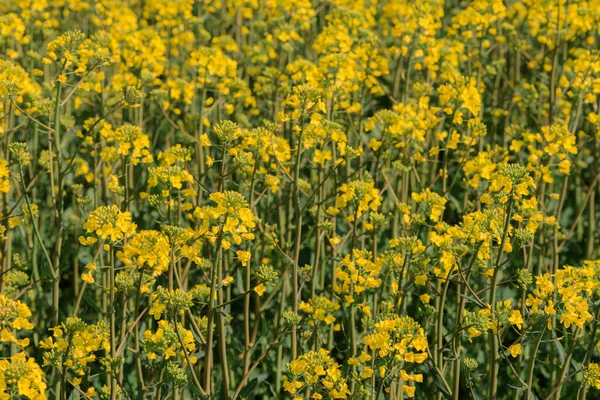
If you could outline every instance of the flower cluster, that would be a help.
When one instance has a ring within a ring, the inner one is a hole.
[[[600,254],[598,229],[600,169],[600,69],[598,0],[377,0],[204,0],[68,1],[24,0],[0,3],[0,399],[239,398],[351,399],[450,398],[561,398],[575,392],[580,400],[596,398],[599,381]]]
[[[87,221],[83,224],[83,228],[88,234],[95,233],[101,240],[112,243],[121,241],[125,238],[131,237],[135,232],[137,227],[131,220],[131,216],[130,212],[121,212],[115,204],[111,206],[102,206],[91,212],[88,217]],[[80,236],[79,240],[82,245],[89,245],[94,243],[98,240],[93,237],[86,237]]]
[[[300,398],[296,394],[307,388],[313,392],[312,398],[317,399],[331,398],[332,399],[346,399],[350,393],[348,389],[348,385],[342,374],[340,367],[330,355],[327,350],[322,349],[318,351],[311,351],[301,356],[287,364],[287,368],[289,376],[284,376],[284,387],[287,392],[295,398]]]

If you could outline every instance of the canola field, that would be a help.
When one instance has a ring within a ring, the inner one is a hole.
[[[577,400],[600,399],[600,0],[0,0],[0,400],[360,399],[365,400],[444,399]]]

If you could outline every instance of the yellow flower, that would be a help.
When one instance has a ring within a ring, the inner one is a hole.
[[[166,349],[164,356],[165,359],[169,359],[171,357],[175,356],[174,346],[171,346]]]
[[[477,116],[479,113],[481,106],[481,97],[478,89],[477,89],[475,80],[472,79],[462,92],[460,98],[463,102],[464,107],[471,112],[472,115]]]
[[[240,261],[243,267],[247,267],[249,262],[251,258],[251,253],[247,251],[238,250],[236,253],[238,258]]]
[[[521,314],[519,310],[513,310],[510,315],[508,319],[508,320],[511,325],[515,325],[519,329],[521,329],[524,321]]]
[[[521,344],[513,344],[515,345],[511,345],[508,349],[508,351],[512,357],[516,357],[522,353],[522,348]]]
[[[361,378],[368,378],[372,377],[374,372],[372,368],[365,366],[361,374]]]
[[[402,385],[402,388],[405,393],[406,393],[407,397],[411,398],[414,397],[416,388],[414,386]]]
[[[262,283],[261,283],[253,289],[258,295],[258,296],[262,296],[265,293],[266,289],[265,285]]]
[[[232,281],[233,283],[234,278],[231,276],[226,276],[221,282],[220,284],[223,286],[228,286]]]
[[[92,275],[89,273],[83,273],[82,275],[81,273],[81,278],[86,284],[90,284],[90,285],[94,283],[94,279]]]
[[[424,275],[423,274],[415,276],[415,285],[422,286],[426,285],[427,281],[427,275]]]
[[[33,358],[29,358],[23,351],[9,358],[0,360],[0,381],[3,393],[16,393],[30,399],[46,399],[46,390],[47,386],[44,380],[44,374],[42,370]]]
[[[20,221],[19,217],[12,217],[8,219],[9,228],[11,228],[11,229],[16,227],[20,225]]]
[[[136,224],[131,222],[131,212],[121,212],[115,204],[111,206],[100,206],[89,214],[88,219],[83,226],[87,233],[95,232],[100,238],[104,240],[108,239],[113,242],[121,240],[134,234],[137,227]],[[90,242],[81,236],[79,240],[82,244]]]
[[[313,393],[318,393],[322,395],[322,398],[333,398],[340,399],[347,398],[350,393],[346,381],[343,376],[339,366],[324,348],[317,351],[310,351],[287,364],[288,376],[284,376],[284,390],[294,396],[298,390],[309,385]]]
[[[331,161],[332,159],[332,154],[331,150],[321,150],[315,149],[315,154],[313,160],[316,163],[321,165],[326,163],[326,161]]]

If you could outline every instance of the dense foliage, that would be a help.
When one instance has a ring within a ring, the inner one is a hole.
[[[0,0],[0,399],[371,399],[571,399],[600,398],[600,263],[598,221],[600,209],[600,1],[591,0]]]

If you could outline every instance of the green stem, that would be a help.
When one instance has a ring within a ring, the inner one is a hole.
[[[111,246],[110,251],[110,258],[109,287],[108,287],[110,295],[109,311],[110,315],[110,349],[111,359],[114,363],[116,356],[116,324],[115,301],[115,288],[114,284],[115,280],[115,263],[114,252]],[[117,396],[116,379],[116,371],[111,371],[110,376],[110,392],[111,400],[116,400]]]
[[[205,396],[206,394],[202,388],[194,369],[192,363],[185,345],[178,328],[177,318],[175,316],[174,321],[174,325],[176,333],[184,354],[186,362],[191,373],[193,382],[197,389]]]
[[[493,315],[495,310],[497,287],[497,282],[499,273],[500,263],[503,254],[504,248],[508,235],[513,203],[513,198],[511,197],[506,208],[506,214],[502,239],[500,244],[490,287],[490,304]],[[496,332],[491,332],[489,336],[491,351],[491,359],[489,375],[489,383],[488,399],[492,400],[496,398],[498,379],[498,358],[499,344]]]
[[[296,314],[298,311],[298,299],[299,295],[298,284],[298,278],[299,262],[302,234],[302,223],[303,219],[300,204],[299,182],[300,170],[300,162],[303,134],[303,128],[302,126],[299,136],[297,147],[294,174],[294,201],[296,218],[295,225],[296,230],[295,234],[294,257],[294,263],[292,269],[292,311]],[[292,353],[292,359],[296,359],[298,351],[297,348],[297,329],[295,325],[292,329],[291,347]],[[304,117],[302,113],[300,121],[302,121]]]

